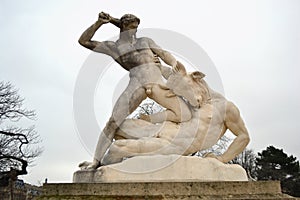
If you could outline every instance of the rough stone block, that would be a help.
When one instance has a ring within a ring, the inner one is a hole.
[[[178,182],[187,181],[248,181],[246,172],[241,166],[233,164],[224,164],[213,158],[203,158],[186,156],[170,155],[166,156],[160,155],[154,156],[141,156],[128,159],[120,163],[101,167],[96,170],[80,170],[74,173],[73,180],[74,183],[89,183],[112,182],[167,182],[174,181]]]

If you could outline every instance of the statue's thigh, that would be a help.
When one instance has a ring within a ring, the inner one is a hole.
[[[112,114],[114,119],[121,122],[138,107],[143,100],[147,98],[145,91],[145,90],[138,81],[134,80],[132,80],[127,87],[120,96],[117,101],[115,105],[114,104],[113,114]]]
[[[189,108],[185,102],[179,97],[174,94],[169,90],[161,88],[161,86],[157,84],[153,84],[155,85],[152,85],[151,93],[149,97],[154,100],[161,105],[172,112],[170,116],[170,121],[181,122],[190,120],[192,116]]]

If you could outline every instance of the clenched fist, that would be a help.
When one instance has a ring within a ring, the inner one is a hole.
[[[99,12],[98,19],[98,20],[104,23],[106,23],[110,22],[111,18],[112,19],[110,15],[108,13],[102,12],[100,14]]]

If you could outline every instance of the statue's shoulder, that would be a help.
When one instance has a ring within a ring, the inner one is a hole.
[[[151,38],[147,37],[139,37],[138,40],[145,41],[143,40],[148,41],[146,40],[151,40]]]
[[[152,42],[154,41],[150,38],[146,37],[141,37],[137,39],[139,40],[137,41],[141,42],[145,42],[150,43],[148,42]]]

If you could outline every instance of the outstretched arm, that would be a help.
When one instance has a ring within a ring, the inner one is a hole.
[[[214,157],[221,161],[221,162],[226,163],[230,161],[236,157],[238,155],[243,152],[243,151],[249,143],[250,139],[248,132],[242,119],[240,115],[240,113],[237,107],[231,102],[227,102],[226,109],[225,125],[236,137],[225,152],[222,155],[218,156],[214,156],[211,154],[207,156],[210,157]]]
[[[223,162],[227,162],[233,159],[234,158],[244,150],[248,144],[250,140],[250,139],[247,128],[246,128],[243,120],[240,115],[239,109],[231,102],[227,102],[226,109],[226,113],[225,124],[227,127],[236,137],[221,157],[223,160]]]
[[[105,24],[111,21],[112,19],[109,15],[103,12],[101,12],[97,21],[87,29],[85,30],[79,39],[79,43],[83,46],[91,50],[99,53],[103,53],[114,57],[114,54],[117,53],[113,51],[114,42],[109,41],[101,42],[92,40],[92,38],[97,30],[104,24]],[[115,23],[117,23],[115,18],[113,18]]]
[[[223,155],[219,156],[220,157],[216,159],[218,159],[224,163],[226,163],[232,160],[238,155],[243,152],[244,148],[245,149],[249,142],[249,135],[243,133],[239,135],[238,135],[230,145],[227,150],[228,151],[225,151]]]

